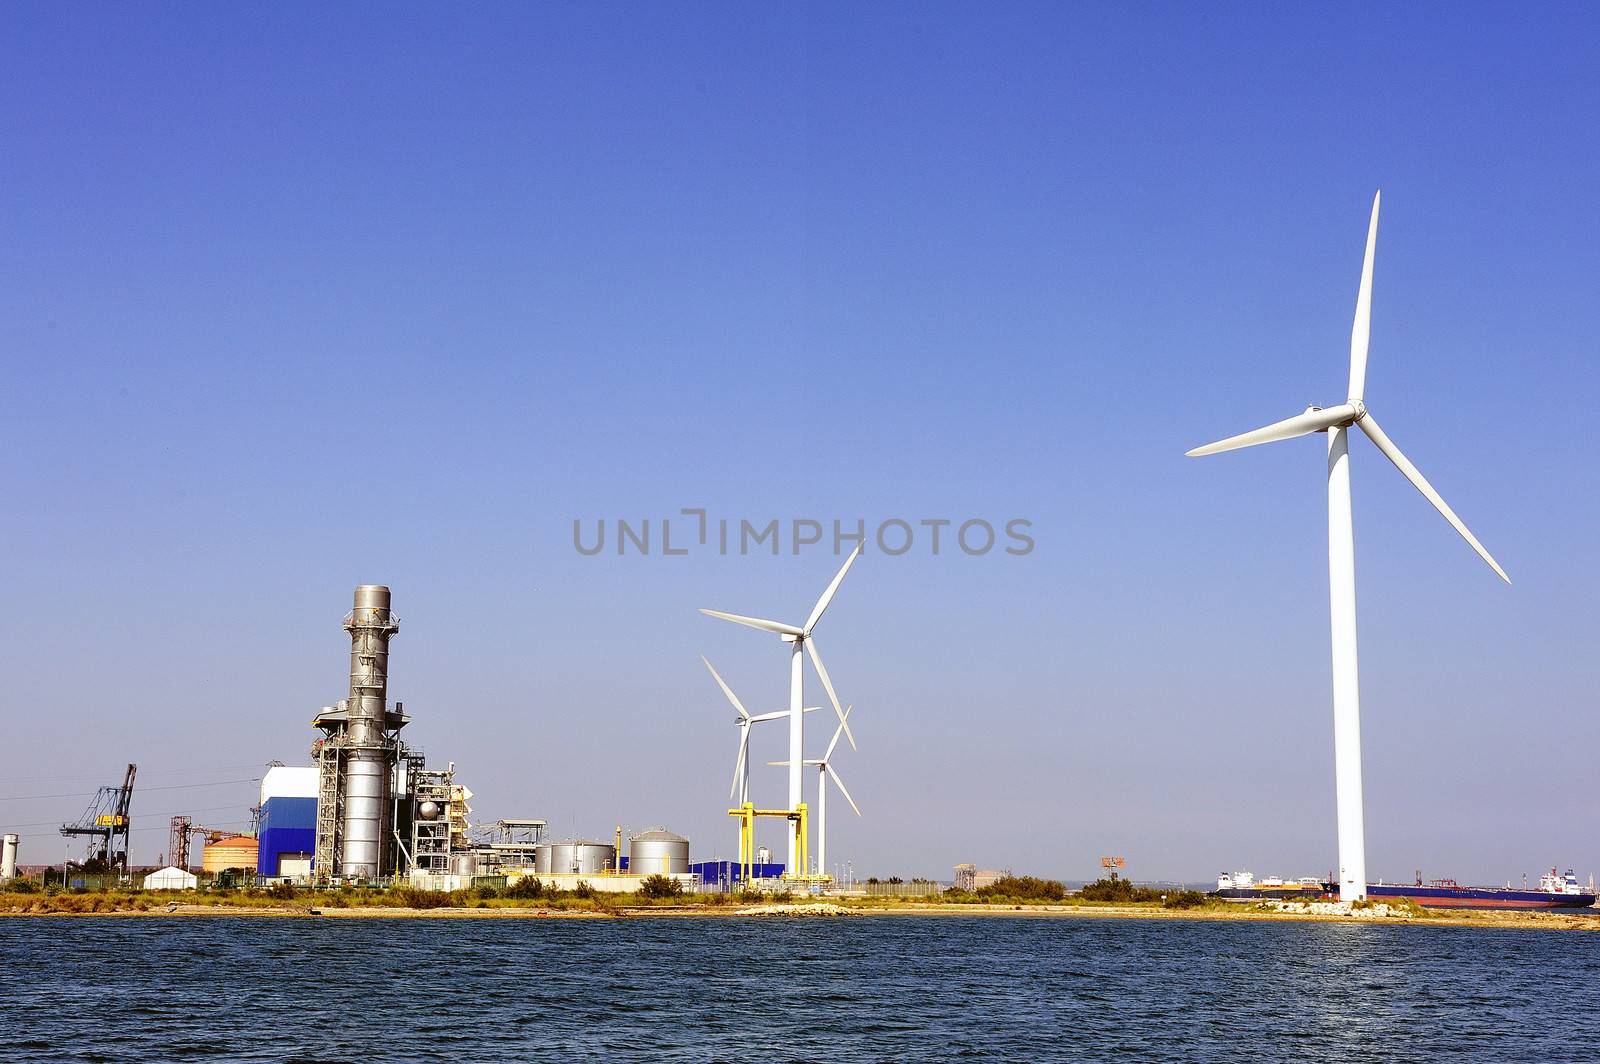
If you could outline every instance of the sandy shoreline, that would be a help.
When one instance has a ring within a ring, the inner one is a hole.
[[[872,905],[831,904],[816,906],[799,903],[738,908],[727,906],[626,907],[598,910],[513,907],[415,909],[377,906],[337,908],[171,904],[146,909],[84,913],[62,912],[0,912],[0,918],[164,918],[223,917],[341,919],[697,919],[908,917],[974,917],[1056,919],[1134,919],[1164,921],[1274,921],[1516,929],[1600,931],[1600,914],[1500,911],[1465,911],[1418,917],[1351,915],[1208,908],[1180,910],[1137,906],[1099,905],[1026,905],[928,904]]]

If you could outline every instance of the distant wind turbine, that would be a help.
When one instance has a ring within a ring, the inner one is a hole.
[[[826,832],[827,828],[826,799],[828,782],[830,778],[859,818],[862,814],[836,771],[832,766],[831,759],[840,737],[844,730],[844,724],[841,720],[822,758],[805,760],[803,764],[817,766],[819,771],[818,784],[818,827],[817,866],[819,873],[826,874]],[[854,706],[846,706],[843,717],[848,718]],[[773,761],[768,764],[780,766],[787,765],[788,761]]]
[[[1377,423],[1363,402],[1369,342],[1372,282],[1381,192],[1374,197],[1351,338],[1348,398],[1345,404],[1326,409],[1310,407],[1301,415],[1188,451],[1188,456],[1202,456],[1322,432],[1328,432],[1328,522],[1336,783],[1341,901],[1361,900],[1367,895],[1362,797],[1354,555],[1347,430],[1358,427],[1505,582],[1511,582],[1503,569]]]
[[[862,551],[862,545],[858,543],[817,602],[806,621],[800,626],[702,608],[704,614],[776,634],[784,641],[791,643],[790,703],[789,810],[797,809],[803,800],[802,793],[801,762],[803,758],[803,672],[802,647],[809,655],[852,749],[857,745],[811,633],[833,598],[846,574]],[[806,871],[797,867],[799,842],[797,821],[795,831],[790,833],[787,868],[791,875],[804,875]]]
[[[730,800],[736,800],[742,805],[749,801],[749,773],[748,750],[751,727],[757,723],[786,718],[790,715],[788,710],[777,711],[756,715],[750,714],[725,681],[706,658],[702,654],[702,660],[721,689],[738,714],[735,722],[740,731],[739,747],[730,792]],[[815,712],[820,707],[805,707],[804,712]]]

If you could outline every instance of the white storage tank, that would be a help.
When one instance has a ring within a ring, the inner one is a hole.
[[[600,874],[616,869],[616,850],[615,845],[587,840],[567,840],[540,844],[535,851],[535,872],[550,874]]]
[[[638,876],[684,874],[689,873],[689,839],[663,829],[656,829],[630,836],[628,870],[629,874]]]

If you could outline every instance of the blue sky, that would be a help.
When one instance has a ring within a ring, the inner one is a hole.
[[[667,824],[707,855],[735,850],[725,799],[736,735],[697,655],[708,655],[751,703],[775,709],[786,695],[782,646],[694,613],[699,605],[800,620],[837,565],[832,554],[580,556],[572,522],[669,517],[690,506],[737,520],[1029,519],[1037,547],[1027,556],[868,552],[817,632],[862,744],[837,764],[866,817],[834,816],[830,853],[864,873],[945,875],[957,860],[1080,879],[1120,852],[1136,877],[1203,878],[1226,866],[1301,876],[1335,867],[1322,439],[1191,461],[1187,447],[1343,397],[1350,320],[1372,190],[1383,188],[1367,401],[1513,577],[1505,588],[1365,440],[1353,447],[1370,872],[1500,881],[1556,863],[1600,872],[1586,807],[1596,788],[1593,430],[1600,253],[1597,18],[1585,8],[909,5],[756,11],[740,6],[258,9],[11,6],[0,52],[0,492],[6,593],[0,599],[0,708],[7,752],[0,825],[23,825],[25,861],[60,859],[49,824],[77,815],[87,791],[136,760],[151,787],[247,778],[267,758],[304,762],[312,710],[343,695],[347,647],[339,623],[356,582],[389,582],[402,617],[390,688],[414,716],[410,740],[461,770],[483,815],[546,815],[562,834]],[[154,860],[170,813],[240,820],[253,788],[238,784],[141,795],[135,857]],[[782,797],[775,768],[755,777],[759,799]]]

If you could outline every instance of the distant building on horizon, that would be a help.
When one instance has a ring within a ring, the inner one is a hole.
[[[1011,869],[978,869],[973,863],[955,865],[954,887],[959,891],[972,892],[994,884],[1001,879],[1012,876]]]

